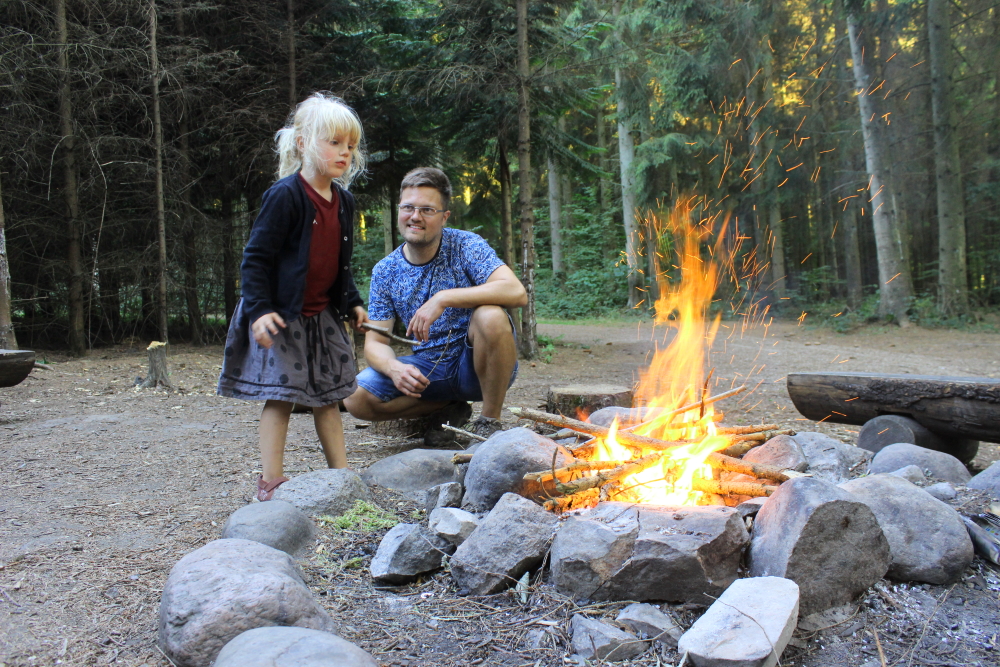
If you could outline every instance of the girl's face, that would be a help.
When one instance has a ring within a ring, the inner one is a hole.
[[[318,174],[333,179],[339,178],[349,169],[355,147],[347,135],[341,134],[326,140],[320,140],[318,150],[319,163],[315,167]]]

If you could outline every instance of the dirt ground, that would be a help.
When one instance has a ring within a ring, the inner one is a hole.
[[[146,372],[144,349],[96,349],[88,358],[72,361],[57,353],[43,353],[53,370],[36,370],[19,386],[0,390],[0,665],[170,665],[155,645],[158,603],[169,570],[183,555],[216,538],[229,514],[250,501],[259,463],[255,438],[260,405],[214,396],[222,347],[176,347],[168,357],[176,392],[135,390],[132,380]],[[383,533],[343,533],[325,526],[317,553],[300,562],[312,588],[341,626],[343,636],[373,653],[381,665],[519,665],[540,667],[568,664],[565,632],[572,612],[611,617],[623,604],[578,606],[539,581],[525,601],[512,592],[486,598],[458,598],[446,572],[399,589],[374,589],[366,568]],[[804,421],[788,400],[783,379],[788,372],[829,370],[1000,377],[1000,335],[936,330],[867,329],[847,335],[799,326],[792,322],[744,332],[737,323],[723,323],[712,360],[720,384],[751,382],[757,390],[723,405],[728,424],[768,421],[799,430],[819,430],[851,443],[859,427]],[[797,634],[781,663],[807,665],[995,665],[1000,663],[1000,572],[977,560],[960,583],[947,587],[881,582],[864,600],[858,613],[829,629]],[[558,340],[548,362],[522,363],[519,376],[506,404],[537,407],[551,385],[585,382],[631,384],[661,335],[649,322],[602,325],[541,324],[539,332]],[[324,466],[309,414],[292,416],[285,474],[298,474]],[[357,469],[414,445],[376,436],[345,414],[350,464]],[[404,520],[413,518],[413,504],[382,490],[377,502]],[[663,647],[628,664],[677,665],[677,653]],[[974,473],[1000,457],[1000,446],[984,443],[971,467]],[[664,606],[684,624],[696,619],[699,609]]]

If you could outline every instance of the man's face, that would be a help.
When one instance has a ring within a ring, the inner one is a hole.
[[[398,225],[400,233],[405,241],[409,244],[416,247],[432,246],[438,243],[447,220],[450,215],[449,211],[440,212],[429,215],[418,211],[408,214],[400,209],[398,217]],[[442,197],[436,188],[429,187],[412,187],[401,190],[399,206],[412,206],[418,208],[432,208],[440,211],[443,207]]]

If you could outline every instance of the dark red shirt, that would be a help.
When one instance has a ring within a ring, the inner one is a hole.
[[[341,241],[341,231],[339,217],[339,198],[336,188],[332,188],[332,201],[328,201],[321,195],[300,175],[306,192],[316,211],[316,215],[313,224],[302,310],[302,317],[310,317],[320,313],[328,306],[330,299],[328,292],[336,280],[339,268],[339,256]]]

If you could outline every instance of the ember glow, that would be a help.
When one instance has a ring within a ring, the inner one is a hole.
[[[712,468],[705,464],[706,456],[731,444],[728,439],[716,435],[716,413],[712,404],[699,404],[708,394],[706,363],[720,323],[720,315],[709,317],[710,306],[718,285],[720,264],[715,259],[727,256],[721,242],[725,225],[718,215],[697,219],[690,199],[680,201],[664,223],[656,225],[673,239],[673,263],[679,277],[672,281],[660,279],[660,296],[656,303],[656,329],[667,346],[657,349],[649,367],[641,372],[635,403],[650,410],[650,420],[632,429],[634,433],[672,442],[687,441],[670,451],[656,464],[622,480],[616,500],[672,505],[703,504],[706,500],[703,493],[692,488],[694,478],[712,479]],[[652,453],[621,445],[616,437],[619,426],[616,421],[607,438],[599,440],[593,458],[603,461],[631,461]],[[678,410],[686,406],[695,406],[683,411]]]

